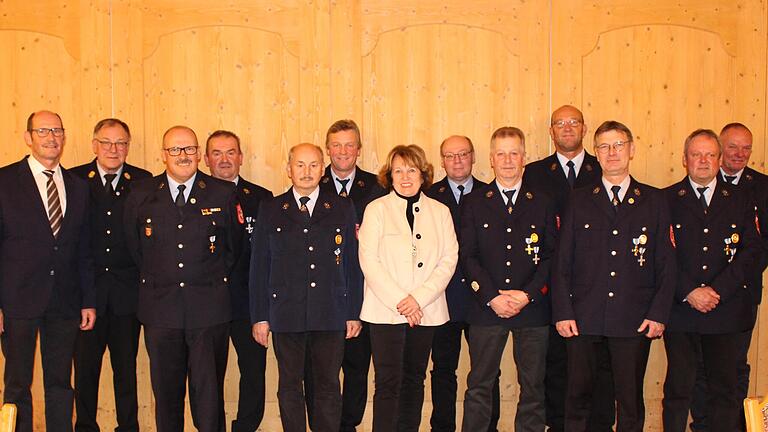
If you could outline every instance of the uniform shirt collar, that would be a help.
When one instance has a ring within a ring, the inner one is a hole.
[[[696,195],[696,197],[700,199],[700,194],[697,188],[703,187],[707,187],[703,194],[705,198],[708,206],[710,204],[717,182],[717,177],[713,178],[708,184],[704,185],[700,185],[692,180],[689,176],[688,178],[689,182]]]
[[[494,183],[495,183],[504,201],[505,205],[509,204],[508,203],[508,198],[504,192],[506,190],[514,190],[516,191],[512,199],[512,203],[515,204],[518,197],[519,196],[522,183],[522,177],[513,187],[509,188],[503,187],[496,179]]]
[[[631,176],[627,175],[622,182],[617,185],[621,187],[619,194],[619,198],[620,202],[624,202],[624,197],[630,185],[631,181]],[[602,177],[602,182],[606,190],[609,200],[613,200],[613,193],[611,188],[615,185],[609,182],[605,177]]]
[[[560,153],[556,151],[556,155],[566,177],[567,177],[569,169],[567,165],[568,161],[573,161],[575,171],[575,175],[578,176],[580,169],[583,164],[585,157],[585,150],[582,148],[581,152],[577,155],[571,159],[569,159]]]
[[[310,199],[306,205],[311,217],[314,208],[319,196],[319,185],[308,195],[307,195]],[[291,188],[294,197],[297,205],[297,209],[301,207],[301,203],[299,200],[303,195],[299,194],[295,189],[296,188]]]
[[[105,175],[108,174],[107,171],[102,168],[100,164],[96,161],[96,165],[102,185],[106,186],[106,180]],[[112,182],[113,189],[117,189],[117,184],[122,173],[124,168],[124,164],[122,164],[116,172],[116,175]]]
[[[463,185],[465,189],[464,188],[463,194],[466,195],[472,191],[474,182],[473,177],[470,175],[465,181],[464,183],[458,183],[451,179],[446,177],[447,181],[456,201],[459,202],[459,198],[461,193],[458,188],[459,185]]]

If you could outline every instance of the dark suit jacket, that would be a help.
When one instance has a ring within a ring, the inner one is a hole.
[[[756,230],[754,206],[748,194],[736,186],[718,181],[706,214],[687,177],[680,182],[665,189],[669,203],[677,255],[678,271],[676,291],[668,330],[712,334],[733,333],[749,329],[754,321],[753,306],[756,301],[753,297],[760,292],[759,286],[750,286],[755,262],[761,260],[762,246]],[[721,296],[719,305],[711,312],[704,314],[694,309],[684,300],[691,291],[702,285],[711,286]]]
[[[469,284],[462,270],[461,265],[457,265],[456,270],[446,290],[446,298],[448,305],[450,320],[456,322],[466,322],[469,309],[473,300]],[[445,177],[437,183],[434,183],[426,193],[430,197],[440,202],[448,207],[451,213],[457,238],[458,239],[461,231],[460,214],[460,208],[457,202],[448,182],[447,177]],[[477,190],[483,188],[487,184],[473,177],[473,190],[463,198],[461,203],[465,202],[466,198]]]
[[[666,197],[663,191],[633,180],[616,215],[601,180],[573,192],[562,220],[559,244],[552,275],[553,322],[576,319],[580,334],[619,337],[637,336],[636,330],[645,319],[667,324],[675,290],[677,268],[670,238],[670,217]],[[639,239],[643,234],[646,240],[644,254],[635,256],[633,239]]]
[[[768,176],[746,166],[744,170],[737,186],[746,190],[753,202],[758,222],[758,233],[761,236],[763,245],[763,252],[761,260],[756,261],[750,273],[749,286],[757,289],[753,297],[759,305],[762,298],[762,276],[768,262]]]
[[[49,314],[65,318],[79,318],[81,309],[96,307],[92,258],[90,244],[90,228],[88,214],[89,199],[87,185],[67,170],[61,168],[66,191],[66,210],[58,238],[53,237],[45,207],[26,158],[0,169],[0,306],[5,316],[18,319],[33,319]]]
[[[251,323],[268,321],[272,332],[336,331],[345,329],[347,320],[358,320],[362,301],[362,278],[358,258],[358,243],[356,237],[356,215],[351,200],[339,196],[335,193],[322,188],[310,220],[298,209],[292,189],[261,206],[255,234],[252,239],[252,255],[250,280]]]
[[[551,318],[548,287],[551,259],[554,251],[556,239],[555,204],[547,194],[539,192],[540,188],[524,183],[517,195],[513,212],[509,213],[496,184],[493,180],[489,185],[470,194],[462,206],[462,224],[460,240],[460,260],[475,293],[469,316],[470,325],[501,325],[511,328],[549,325]],[[487,304],[503,290],[523,290],[532,301],[517,315],[508,319],[499,318]]]
[[[106,189],[102,182],[95,159],[91,162],[74,168],[70,170],[88,183],[90,192],[91,245],[95,264],[95,280],[97,300],[97,314],[102,315],[108,310],[115,315],[136,314],[139,276],[137,267],[126,245],[123,221],[123,209],[132,185],[136,181],[152,177],[150,172],[125,163],[113,196],[107,196]]]
[[[233,320],[249,320],[249,273],[251,250],[251,237],[255,230],[259,207],[263,203],[271,199],[273,195],[269,190],[249,182],[240,177],[237,186],[237,199],[241,206],[244,216],[242,248],[234,268],[231,274],[230,287]]]
[[[568,203],[571,189],[568,183],[564,169],[560,164],[555,153],[543,159],[527,164],[524,173],[524,179],[528,185],[533,185],[539,188],[544,187],[546,192],[555,200],[557,213],[562,214],[564,210],[564,206]],[[592,155],[585,152],[585,157],[582,165],[576,178],[574,189],[581,188],[594,183],[601,179],[602,171],[597,159]]]
[[[357,224],[362,223],[362,218],[365,208],[369,202],[377,198],[386,194],[386,191],[378,184],[376,176],[372,173],[365,171],[357,166],[353,185],[347,185],[347,189],[349,193],[348,197],[353,201],[355,207],[357,218]],[[331,168],[329,164],[326,168],[320,183],[321,190],[337,193],[331,173]]]
[[[243,218],[235,197],[235,184],[214,178],[198,171],[186,204],[181,210],[175,206],[167,181],[166,173],[135,183],[125,207],[126,240],[135,261],[139,264],[140,280],[137,316],[142,323],[158,327],[181,329],[192,329],[217,325],[231,320],[231,303],[229,285],[229,276],[240,251]]]

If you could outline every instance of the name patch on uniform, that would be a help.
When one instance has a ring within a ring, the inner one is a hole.
[[[205,216],[207,216],[217,212],[221,212],[221,208],[217,207],[215,208],[202,208],[201,210],[201,214]]]

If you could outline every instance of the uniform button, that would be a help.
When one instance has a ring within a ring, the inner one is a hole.
[[[510,261],[506,261],[506,266],[511,266],[511,262]]]
[[[315,264],[310,264],[310,269],[315,269]]]
[[[419,262],[417,265],[417,267],[421,268],[422,266],[423,268],[423,262]]]
[[[614,271],[610,272],[610,276],[613,277],[617,276],[616,275],[616,273],[617,272]]]
[[[708,266],[707,265],[703,265],[702,268],[702,270],[707,270],[708,268]]]
[[[308,233],[309,230],[306,228],[304,229],[303,230],[304,233]]]
[[[183,248],[183,244],[179,243],[178,246],[179,249],[182,249]]]
[[[277,294],[272,294],[272,297],[275,298],[277,297]]]
[[[185,283],[183,282],[181,282],[180,281],[179,286],[183,288],[185,285]]]
[[[461,280],[462,283],[466,282],[466,280],[467,279],[463,278]]]
[[[308,249],[309,251],[313,251],[314,250],[313,246],[309,246]]]
[[[506,248],[509,250],[511,250],[512,246],[511,245],[507,245]]]
[[[681,224],[676,224],[675,228],[676,227],[678,229],[682,228],[681,227]]]
[[[746,289],[747,287],[746,283],[744,286],[743,284],[743,288]]]
[[[586,229],[587,229],[591,226],[589,224],[585,224],[584,227]]]
[[[611,250],[611,255],[614,256],[618,255],[617,254],[617,253],[614,249],[612,252]]]
[[[110,252],[110,248],[106,248],[106,252],[109,253]]]
[[[223,280],[225,282],[229,281],[228,280],[227,277],[224,277]]]
[[[483,223],[483,228],[488,228],[489,225],[486,223],[484,225]]]
[[[111,234],[111,230],[106,230],[106,234],[109,235]]]
[[[507,228],[506,231],[509,233],[512,231],[511,228]]]
[[[184,264],[183,263],[179,263],[178,266],[179,268],[183,268],[184,266]]]
[[[58,246],[54,246],[53,249],[54,251],[58,251]]]
[[[708,228],[704,228],[703,232],[706,233],[710,232],[709,231]]]
[[[55,271],[54,270],[50,270],[50,276],[54,276],[55,275]]]
[[[505,283],[508,283],[506,284],[510,283],[510,279],[508,277],[506,280],[505,278]]]
[[[613,292],[609,292],[608,295],[610,297],[614,297],[614,293]]]
[[[416,239],[421,239],[421,234],[416,234]]]
[[[111,216],[112,212],[111,214],[111,211],[107,211],[106,214],[107,216]]]
[[[310,287],[314,287],[312,288],[316,287],[316,283],[315,282],[311,282],[310,285]]]
[[[147,281],[144,279],[142,279],[141,282],[144,283]]]
[[[709,251],[708,250],[708,248],[709,247],[705,246],[701,249],[705,252]]]
[[[183,225],[182,224],[178,224],[177,227],[178,229],[182,229],[183,227]]]
[[[612,232],[613,235],[618,235],[618,230],[615,230],[615,228]]]
[[[109,268],[107,266],[105,269],[106,272],[109,272]]]

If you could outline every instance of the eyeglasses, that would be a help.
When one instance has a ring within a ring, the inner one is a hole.
[[[192,155],[196,154],[198,150],[198,146],[187,146],[185,147],[178,147],[164,148],[163,150],[167,151],[171,156],[179,156],[182,152],[188,155]]]
[[[64,135],[65,129],[63,128],[36,128],[34,129],[30,129],[29,132],[36,132],[37,136],[42,138],[47,137],[51,133],[56,137],[60,137]]]
[[[556,121],[552,123],[552,126],[561,129],[565,127],[567,125],[571,127],[575,127],[583,123],[581,122],[583,121],[576,119],[562,119]]]
[[[113,142],[106,140],[102,140],[96,139],[100,146],[103,150],[107,151],[112,150],[113,146],[118,150],[125,150],[129,146],[129,142],[125,141],[121,141]]]
[[[611,148],[616,152],[622,151],[626,145],[633,141],[621,141],[621,140],[610,144],[606,143],[599,145],[595,146],[597,152],[602,154],[608,153]]]
[[[464,160],[468,158],[473,152],[471,151],[461,151],[463,152],[453,153],[446,153],[442,155],[443,158],[448,161],[460,160]]]

